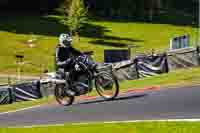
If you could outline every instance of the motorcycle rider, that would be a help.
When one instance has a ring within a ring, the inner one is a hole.
[[[76,57],[82,54],[82,53],[71,46],[72,44],[72,38],[70,34],[68,34],[62,33],[61,35],[60,33],[59,39],[59,43],[56,49],[56,70],[60,71],[58,70],[61,69],[65,69],[65,71],[71,70],[70,69],[71,65],[74,57]]]
[[[69,75],[69,72],[72,67],[74,58],[82,54],[79,50],[76,50],[76,49],[72,47],[72,39],[71,35],[66,33],[62,33],[61,35],[60,33],[59,39],[59,43],[57,47],[56,48],[56,70],[59,76],[61,76],[61,78],[69,78],[65,76]],[[74,92],[69,90],[68,92],[70,95],[74,95]],[[68,71],[68,75],[67,73]]]

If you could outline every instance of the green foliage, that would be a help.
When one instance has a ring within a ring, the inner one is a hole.
[[[33,12],[37,13],[39,12],[43,13],[48,12],[53,10],[51,9],[54,9],[58,7],[63,0],[20,0],[20,2],[15,0],[14,1],[12,0],[0,0],[0,10],[8,10],[10,12],[17,12],[24,11],[29,12],[30,10],[33,14]]]
[[[67,15],[69,14],[70,7],[73,0],[64,0],[63,7],[64,5],[64,14]]]
[[[132,18],[137,16],[138,17],[143,17],[148,16],[149,9],[154,9],[155,15],[159,13],[160,12],[156,10],[161,8],[162,11],[171,11],[171,9],[174,9],[182,11],[189,13],[193,13],[198,12],[198,0],[182,0],[180,5],[180,0],[82,0],[89,8],[90,13],[99,16],[107,17],[110,18],[115,17],[123,19],[124,18]],[[20,10],[36,12],[43,12],[41,13],[47,12],[52,13],[52,10],[56,11],[56,13],[62,14],[66,13],[65,11],[69,9],[68,3],[71,3],[72,0],[24,0],[20,0],[20,2],[16,0],[0,0],[0,9],[3,10],[9,10],[20,11]]]
[[[183,0],[181,2],[181,4],[180,5],[180,0],[172,0],[174,1],[168,0],[94,0],[86,0],[90,8],[89,7],[89,11],[98,16],[109,18],[126,19],[148,19],[149,15],[157,16],[162,14],[159,13],[163,12],[167,12],[171,11],[175,12],[171,9],[175,9],[180,11],[184,11],[184,13],[191,14],[195,12],[193,11],[197,12],[196,8],[198,8],[198,4],[193,1]]]
[[[60,3],[59,7],[54,9],[54,11],[56,14],[65,15],[67,16],[69,12],[69,10],[72,0],[62,0],[64,1]]]
[[[85,8],[84,1],[82,0],[73,0],[71,3],[71,4],[68,14],[67,20],[66,22],[69,28],[72,33],[76,32],[80,32],[79,31],[84,25],[87,21],[87,9]]]

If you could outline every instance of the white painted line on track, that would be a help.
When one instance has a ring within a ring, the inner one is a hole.
[[[64,126],[64,124],[48,124],[46,125],[39,125],[25,126],[20,126],[22,127],[18,126],[8,127],[9,128],[33,128],[36,127],[34,128],[38,127],[36,128],[41,127],[52,127],[56,126],[54,127]]]
[[[11,113],[15,113],[16,112],[28,110],[41,107],[43,105],[37,105],[35,106],[29,107],[16,110],[5,112],[0,113],[0,115],[8,114]]]
[[[121,121],[113,121],[97,122],[91,122],[85,123],[87,122],[79,123],[72,123],[71,125],[75,126],[86,125],[101,124],[111,124],[126,123],[131,123],[146,122],[200,122],[200,119],[165,119],[161,120],[137,120]],[[54,127],[63,126],[66,124],[48,124],[46,125],[40,125],[24,126],[19,126],[7,127],[10,128],[27,128],[42,127]],[[67,126],[70,123],[66,123]]]
[[[82,125],[97,124],[102,124],[100,123],[106,124],[110,124],[125,123],[131,123],[146,122],[200,122],[200,119],[164,119],[160,120],[136,120],[122,121],[111,121],[99,122],[95,122],[81,123],[72,123],[72,125]]]

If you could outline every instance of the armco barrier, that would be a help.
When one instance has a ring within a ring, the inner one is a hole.
[[[114,63],[112,64],[114,72],[114,73],[119,80],[131,80],[138,79],[138,74],[136,68],[136,66],[134,62],[130,60],[125,61],[116,63]]]
[[[168,58],[168,65],[170,70],[173,70],[181,68],[186,68],[191,67],[198,66],[200,65],[199,52],[200,54],[199,49],[199,47],[195,48],[191,47],[192,48],[187,48],[174,50],[170,51],[167,52]]]
[[[42,97],[47,97],[51,95],[54,95],[54,92],[55,84],[53,83],[49,80],[40,80],[40,90]]]

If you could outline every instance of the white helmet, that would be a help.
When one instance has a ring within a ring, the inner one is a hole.
[[[71,34],[67,34],[63,33],[61,35],[60,33],[59,40],[59,44],[64,47],[70,47],[71,46],[72,38],[70,35]]]

